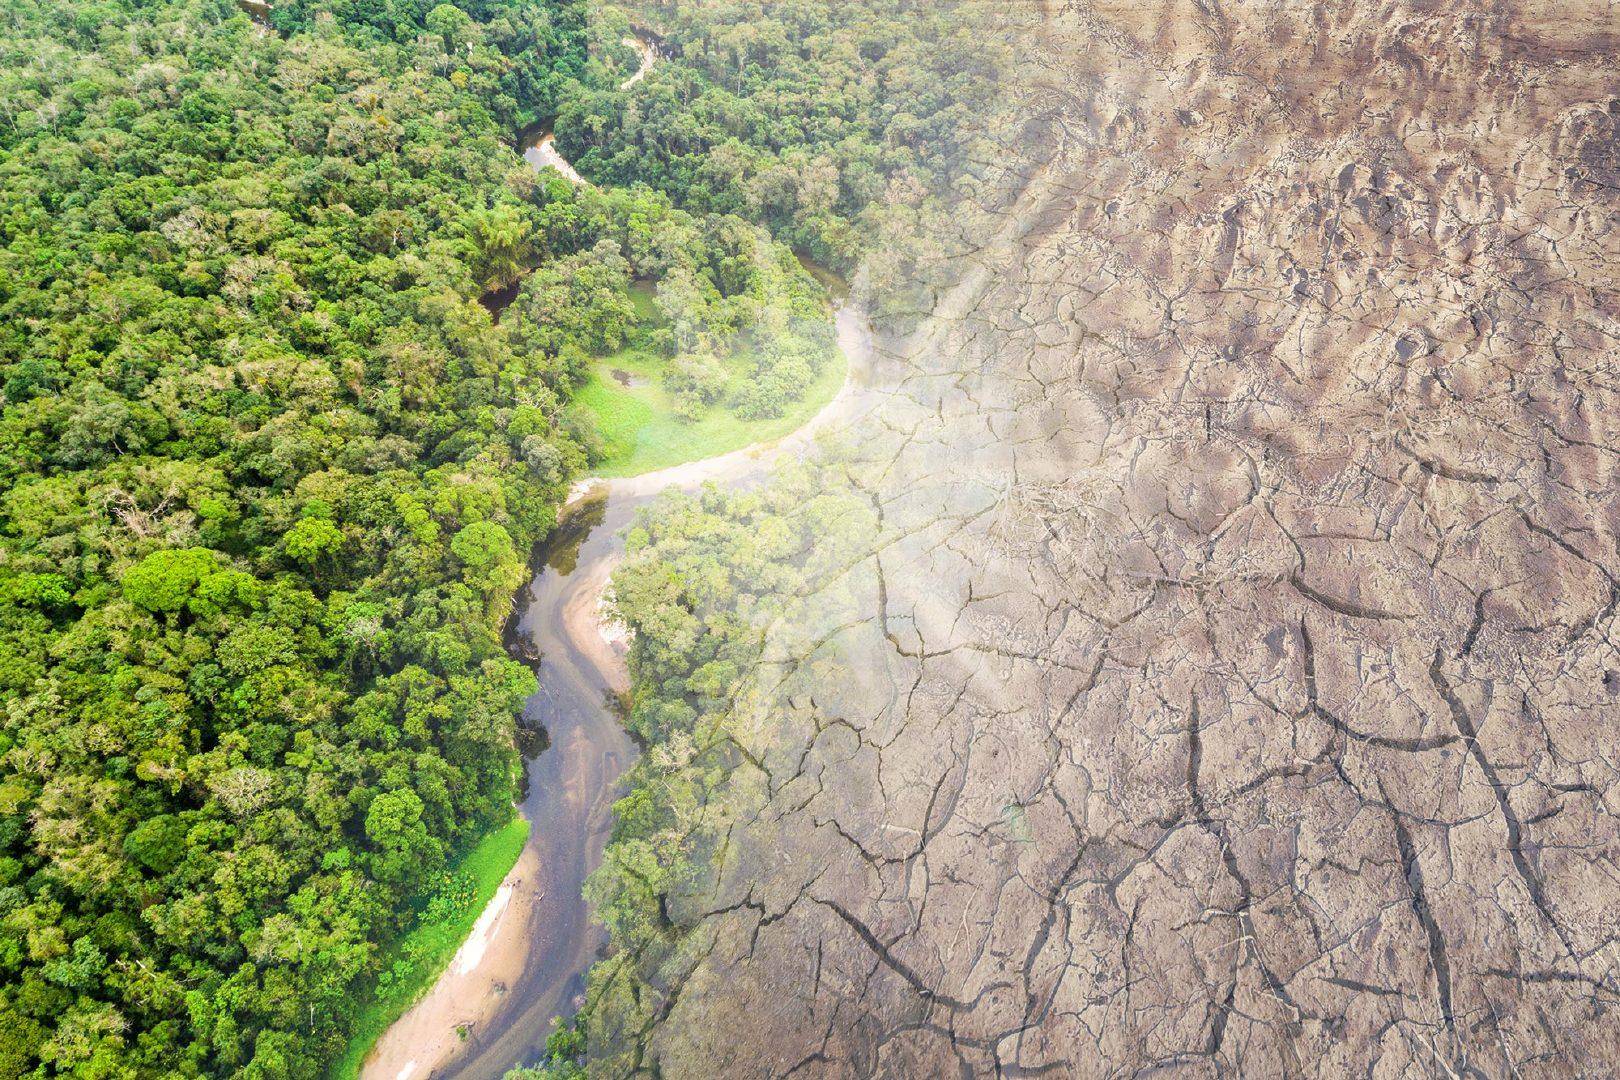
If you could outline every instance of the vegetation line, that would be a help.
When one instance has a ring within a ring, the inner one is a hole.
[[[518,817],[480,840],[442,879],[424,905],[417,925],[385,953],[381,977],[372,999],[360,1010],[346,1051],[332,1068],[331,1080],[354,1080],[376,1040],[433,986],[472,931],[478,919],[516,863],[528,839],[531,823]]]

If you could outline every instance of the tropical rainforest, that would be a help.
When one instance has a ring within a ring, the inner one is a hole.
[[[736,214],[763,225],[818,261],[842,272],[853,271],[864,257],[886,262],[893,244],[918,235],[913,219],[953,182],[964,168],[980,129],[974,120],[990,85],[996,57],[981,36],[971,33],[952,5],[890,0],[844,4],[815,0],[643,1],[633,7],[639,24],[655,28],[675,61],[655,68],[634,96],[587,88],[562,100],[556,125],[560,148],[587,175],[614,183],[651,183],[693,209]]]
[[[512,813],[512,717],[534,685],[530,671],[503,655],[498,636],[530,544],[546,530],[569,474],[585,464],[580,440],[559,424],[569,365],[554,327],[519,316],[496,325],[475,300],[510,270],[512,221],[546,215],[545,197],[501,143],[503,125],[547,104],[557,80],[513,77],[524,64],[572,77],[586,66],[585,18],[577,4],[510,5],[479,24],[459,9],[398,12],[374,23],[306,5],[276,16],[298,27],[283,39],[223,2],[6,4],[0,126],[0,353],[5,359],[0,440],[0,680],[5,700],[0,807],[0,1076],[314,1075],[343,1043],[353,991],[374,976],[379,946],[413,918],[411,903],[456,850]],[[558,259],[593,245],[589,223],[553,230],[568,240]]]
[[[290,0],[257,22],[228,0],[5,0],[0,5],[0,727],[0,1075],[316,1077],[338,1056],[393,943],[432,908],[453,857],[510,820],[518,767],[512,729],[534,674],[501,651],[500,629],[566,488],[604,453],[589,414],[570,406],[593,358],[635,340],[664,360],[670,392],[698,409],[724,395],[738,413],[771,416],[805,391],[832,349],[819,287],[788,245],[842,269],[893,254],[919,199],[949,178],[923,145],[954,147],[954,90],[976,77],[971,45],[898,0],[856,25],[828,4],[665,3],[635,13],[672,51],[634,103],[622,91],[624,14],[573,0],[467,0],[463,4]],[[530,169],[515,152],[520,131],[555,117],[561,142],[596,188]],[[690,724],[687,714],[650,701],[636,722],[657,736]],[[736,355],[753,364],[740,390],[715,374]],[[653,319],[637,315],[637,289],[656,298]]]

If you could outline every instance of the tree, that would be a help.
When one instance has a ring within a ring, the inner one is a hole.
[[[454,5],[446,3],[437,6],[427,13],[424,21],[427,30],[441,38],[446,53],[454,54],[466,51],[467,47],[482,38],[478,26],[468,14]]]
[[[471,217],[470,232],[479,248],[479,276],[486,291],[496,291],[506,288],[524,276],[534,251],[532,240],[533,228],[529,219],[518,207],[510,203],[502,203],[490,209],[475,211]],[[434,12],[442,10],[460,11],[445,4]]]
[[[313,567],[326,557],[334,555],[343,547],[344,537],[341,531],[328,520],[318,517],[305,517],[293,525],[284,536],[283,545],[289,557],[302,564]]]
[[[210,550],[198,548],[159,550],[145,557],[125,574],[122,583],[123,593],[130,602],[151,612],[176,613],[185,608],[199,586],[217,565],[217,556]]]
[[[681,410],[689,418],[694,417],[705,408],[718,402],[725,392],[727,373],[721,361],[711,353],[688,353],[675,357],[666,373],[666,384],[674,395]]]

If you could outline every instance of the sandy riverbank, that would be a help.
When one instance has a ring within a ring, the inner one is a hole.
[[[626,661],[630,639],[625,628],[609,619],[605,610],[605,596],[620,560],[616,558],[602,560],[589,566],[577,579],[577,584],[563,604],[564,631],[579,652],[594,666],[609,689],[616,694],[627,694],[630,688],[630,679]]]
[[[497,1013],[508,986],[520,975],[530,947],[529,936],[532,908],[544,898],[543,892],[530,886],[541,877],[535,848],[527,846],[480,916],[471,933],[427,995],[403,1015],[378,1042],[365,1062],[361,1075],[379,1080],[423,1080],[461,1048],[466,1032],[477,1030]]]

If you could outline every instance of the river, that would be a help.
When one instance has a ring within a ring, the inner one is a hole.
[[[539,692],[525,704],[524,728],[545,730],[549,743],[525,758],[526,788],[521,811],[533,826],[529,843],[462,948],[428,994],[384,1033],[362,1067],[362,1080],[491,1080],[538,1058],[557,1018],[581,1005],[586,971],[606,941],[581,893],[585,879],[600,864],[623,774],[638,753],[619,720],[622,699],[629,689],[624,642],[599,616],[602,593],[624,553],[623,533],[638,509],[666,491],[691,491],[708,482],[740,487],[761,481],[775,463],[806,450],[820,433],[845,426],[866,407],[873,351],[871,330],[863,308],[841,299],[835,309],[838,342],[848,362],[848,375],[839,393],[805,425],[781,440],[631,478],[581,481],[559,516],[559,526],[535,554],[533,582],[517,601],[522,613],[508,628],[508,646],[514,654],[538,662]],[[649,41],[640,70],[623,85],[634,85],[658,57]],[[532,143],[556,154],[547,133]]]
[[[549,167],[555,169],[573,183],[583,186],[592,186],[556,148],[554,132],[547,125],[524,140],[522,151],[524,159],[537,169]],[[631,89],[649,73],[659,58],[659,46],[656,39],[645,32],[638,31],[632,35],[623,38],[622,43],[636,52],[639,58],[638,69],[620,84],[619,89],[625,91]]]

